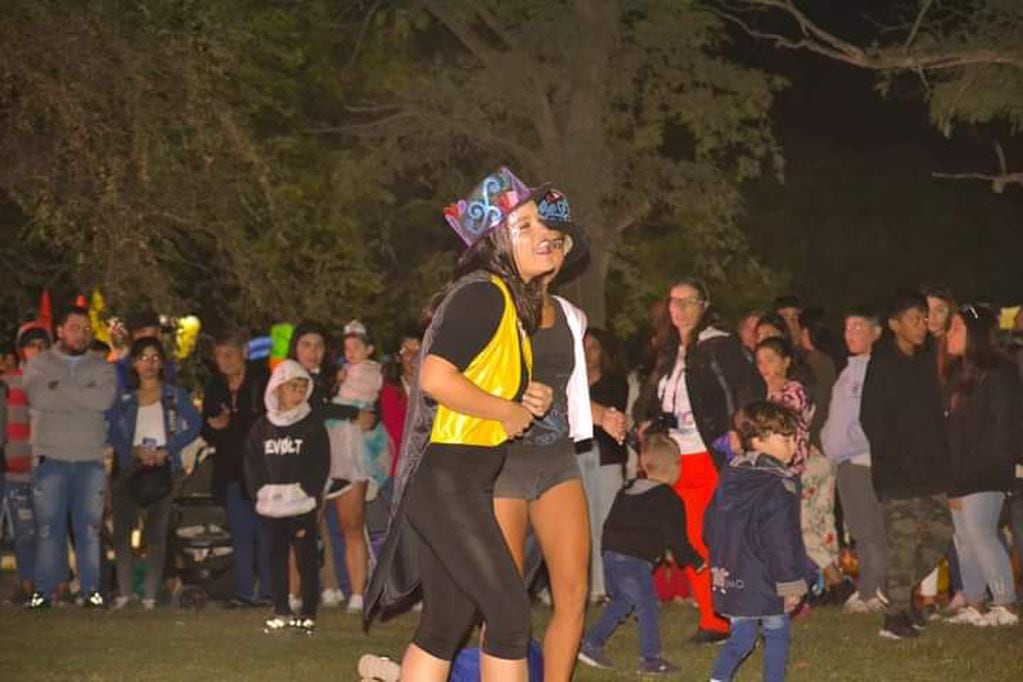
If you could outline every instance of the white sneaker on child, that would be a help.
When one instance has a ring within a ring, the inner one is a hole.
[[[344,597],[343,593],[340,589],[336,589],[327,588],[322,591],[321,598],[321,602],[322,606],[330,608],[339,607],[344,601]]]
[[[362,614],[364,604],[363,595],[359,594],[353,594],[349,599],[346,610],[350,614]]]
[[[358,663],[358,673],[365,680],[370,680],[382,682],[398,682],[400,678],[401,668],[398,663],[386,657],[369,654],[364,654],[360,659]]]

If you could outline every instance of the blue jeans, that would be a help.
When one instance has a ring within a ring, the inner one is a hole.
[[[14,546],[18,576],[21,581],[34,582],[35,572],[35,561],[37,549],[37,530],[33,505],[32,482],[15,482],[7,481],[4,492],[11,517],[13,528]]]
[[[1023,488],[1019,488],[1008,496],[1007,502],[1010,524],[1014,546],[1018,561],[1023,565]]]
[[[954,538],[958,553],[964,595],[970,603],[980,603],[985,599],[985,588],[990,589],[993,603],[997,605],[1013,605],[1016,600],[1015,585],[1009,555],[1000,539],[999,518],[1006,495],[1000,492],[981,492],[961,497],[961,509],[952,511],[955,534]]]
[[[42,457],[33,474],[33,497],[38,536],[35,569],[35,588],[49,597],[67,574],[67,550],[69,513],[75,539],[77,572],[83,594],[100,591],[100,536],[107,479],[105,468],[100,461],[71,462]]]
[[[584,640],[592,646],[603,647],[620,623],[634,611],[636,612],[641,656],[647,660],[658,659],[662,653],[659,632],[659,604],[655,593],[652,573],[653,567],[652,562],[606,550],[602,554],[606,584],[611,600],[596,623],[585,635]]]
[[[713,666],[712,681],[730,682],[741,664],[753,649],[756,643],[758,624],[762,627],[764,640],[763,671],[764,682],[782,682],[785,678],[788,654],[791,637],[790,618],[787,614],[760,617],[730,617],[731,626],[730,635]]]
[[[262,523],[255,509],[255,503],[243,497],[239,482],[232,482],[227,485],[226,498],[226,508],[227,520],[232,539],[236,580],[236,596],[241,599],[250,600],[258,598],[271,598],[270,537],[267,525]],[[256,574],[258,570],[259,592],[256,591]]]

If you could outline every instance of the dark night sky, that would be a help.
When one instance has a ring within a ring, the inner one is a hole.
[[[1023,193],[1015,187],[998,196],[982,181],[932,179],[931,172],[994,171],[993,129],[960,130],[948,141],[930,125],[927,110],[911,78],[902,79],[886,99],[874,90],[876,75],[807,53],[784,51],[736,37],[747,61],[790,78],[791,87],[776,99],[775,128],[786,155],[785,184],[766,178],[747,187],[747,224],[755,247],[767,265],[789,271],[794,289],[810,302],[832,308],[881,300],[893,290],[936,280],[950,285],[963,298],[990,297],[1009,302],[1023,300],[1023,276],[1017,258],[1023,251]],[[838,27],[843,36],[853,37],[872,31],[870,24],[841,10],[822,15],[822,21]],[[1016,150],[1017,165],[1023,165],[1023,146],[1017,138],[1004,146],[1011,161]]]

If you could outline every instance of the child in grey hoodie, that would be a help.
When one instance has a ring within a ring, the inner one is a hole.
[[[845,340],[850,353],[848,363],[834,384],[828,417],[821,431],[821,440],[825,454],[837,464],[837,483],[845,520],[855,541],[859,560],[859,576],[858,589],[846,602],[844,609],[849,613],[882,612],[886,603],[883,593],[888,554],[883,511],[874,490],[871,474],[870,444],[860,424],[861,393],[873,345],[881,335],[880,321],[876,314],[863,310],[852,310],[845,317]]]

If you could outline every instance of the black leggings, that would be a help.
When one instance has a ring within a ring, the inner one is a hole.
[[[421,541],[418,558],[422,579],[424,602],[420,623],[414,639],[416,645],[437,658],[451,660],[464,641],[478,610],[486,626],[484,652],[495,657],[514,660],[525,658],[530,634],[530,602],[493,512],[494,482],[503,465],[506,449],[430,445],[407,492],[407,520]]]
[[[270,537],[270,560],[271,584],[276,615],[286,616],[290,614],[289,597],[289,580],[288,559],[289,547],[294,546],[296,562],[301,581],[302,597],[301,617],[315,618],[320,595],[319,586],[318,530],[316,510],[296,517],[276,518],[262,518],[263,523],[268,524]]]

